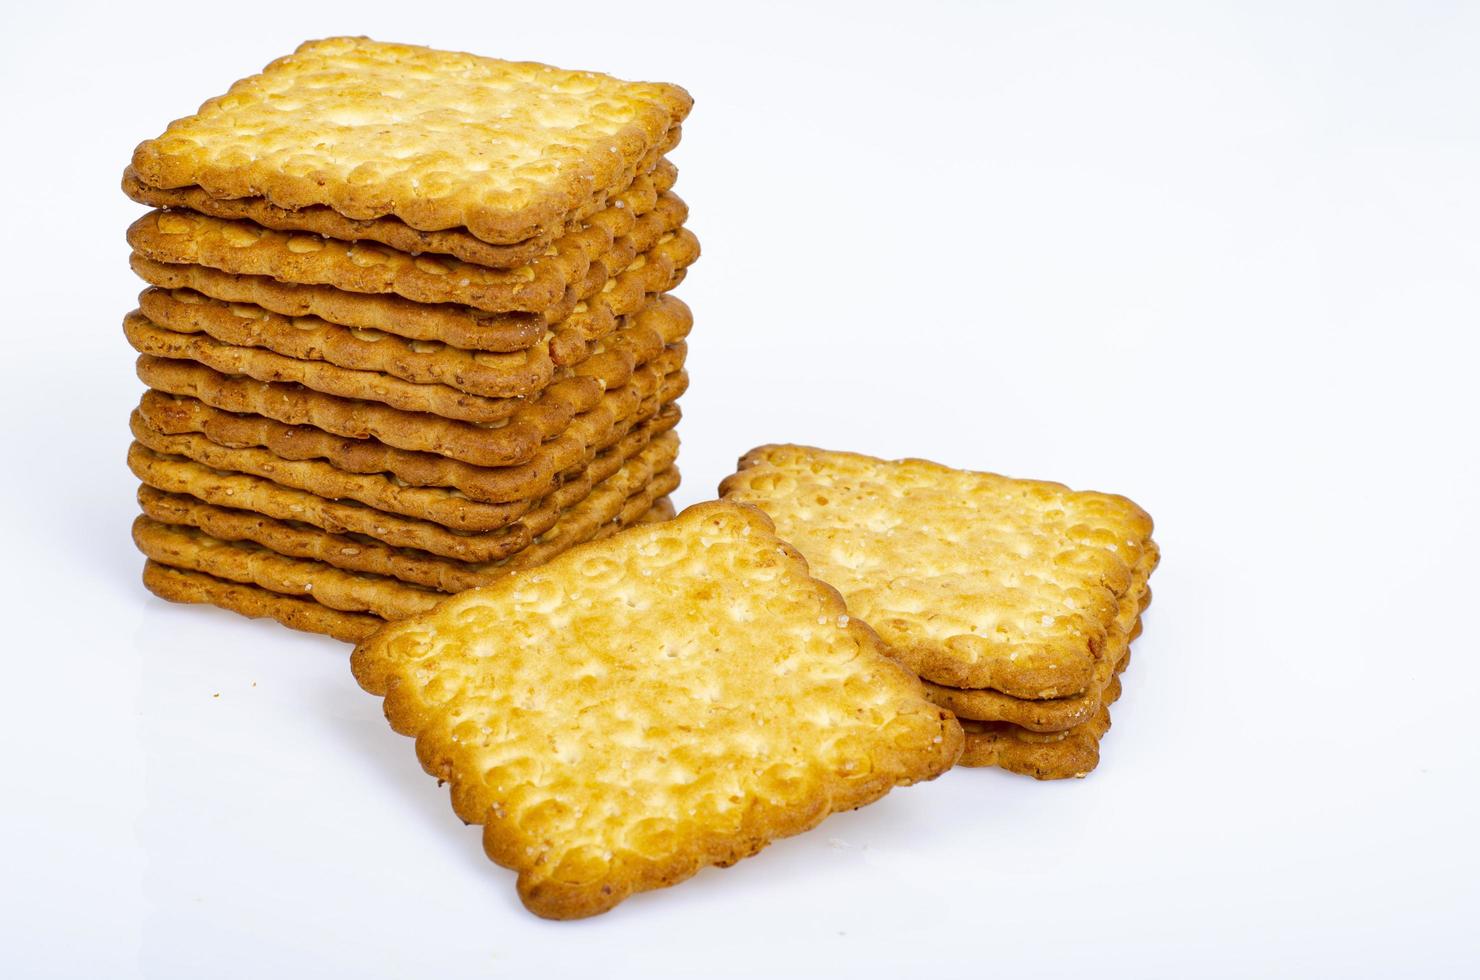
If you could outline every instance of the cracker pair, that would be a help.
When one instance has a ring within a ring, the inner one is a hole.
[[[692,102],[679,88],[353,38],[307,43],[138,146],[122,183],[128,196],[153,208],[128,229],[132,266],[148,285],[123,325],[148,391],[133,416],[129,466],[142,482],[135,540],[147,557],[146,584],[167,597],[216,604],[353,639],[384,619],[422,610],[441,596],[544,561],[575,544],[670,510],[665,496],[678,485],[676,425],[692,314],[670,293],[699,254],[669,159]]]
[[[960,716],[968,737],[961,765],[994,765],[1043,779],[1083,776],[1097,765],[1099,740],[1109,726],[1108,706],[1119,694],[1118,679],[1150,595],[1147,582],[1159,559],[1148,515],[1124,497],[1070,490],[1062,485],[957,470],[921,460],[891,460],[777,444],[752,450],[720,487],[723,499],[760,506],[776,523],[778,532],[807,556],[817,574],[841,590],[852,613],[874,626],[894,657],[921,677],[929,698]]]

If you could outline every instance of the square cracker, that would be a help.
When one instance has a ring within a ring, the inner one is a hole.
[[[541,567],[453,597],[428,614],[392,624],[355,649],[353,674],[366,690],[382,696],[393,729],[416,738],[418,755],[428,772],[451,783],[453,808],[466,821],[484,824],[484,847],[491,860],[518,871],[518,891],[527,908],[547,918],[573,918],[604,912],[634,892],[674,884],[710,864],[723,866],[755,853],[773,839],[811,828],[829,813],[870,803],[896,786],[934,777],[955,763],[963,738],[953,716],[924,700],[918,681],[885,656],[873,630],[848,616],[837,591],[810,576],[805,560],[774,534],[770,520],[754,509],[716,502],[691,507],[673,521],[638,528],[571,551]]]
[[[281,208],[329,207],[354,220],[392,215],[420,231],[464,227],[486,242],[511,243],[530,238],[616,186],[690,109],[691,97],[675,85],[625,82],[605,75],[340,36],[306,43],[174,123],[159,137],[140,144],[132,158],[133,173],[145,184],[166,189],[196,185],[217,198],[262,197]]]
[[[1061,698],[1084,691],[1093,682],[1095,667],[1152,532],[1151,518],[1126,497],[1072,491],[1062,485],[959,470],[923,460],[886,461],[863,455],[776,444],[751,451],[720,487],[723,498],[759,506],[775,520],[780,535],[805,553],[819,576],[840,588],[853,614],[871,623],[898,659],[929,681],[957,688],[992,688],[1019,698]]]
[[[284,595],[252,585],[222,580],[203,573],[164,565],[151,559],[146,561],[143,576],[144,586],[155,595],[173,602],[214,605],[250,618],[269,617],[293,629],[324,634],[352,643],[366,638],[384,625],[385,621],[378,616],[334,610],[312,599]],[[634,519],[633,523],[652,523],[672,519],[674,512],[671,501],[663,497],[647,511]],[[618,529],[621,525],[606,525]]]

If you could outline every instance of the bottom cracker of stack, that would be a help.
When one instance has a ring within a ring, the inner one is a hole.
[[[253,618],[271,618],[290,628],[328,635],[347,642],[357,642],[383,626],[387,620],[371,613],[334,609],[313,598],[310,590],[291,595],[252,584],[224,579],[200,571],[175,567],[150,557],[145,566],[142,582],[155,595],[176,602],[214,605]],[[674,515],[674,509],[666,494],[678,485],[678,473],[672,466],[641,491],[616,500],[616,488],[599,489],[567,513],[566,518],[534,546],[504,562],[501,574],[539,564],[581,542],[603,538],[631,524],[665,521]],[[306,584],[316,576],[341,578],[347,574],[330,566],[299,561]],[[410,588],[392,579],[379,580],[364,574],[355,577],[393,592]],[[499,575],[491,572],[486,580],[493,581]],[[447,596],[430,593],[437,600]]]

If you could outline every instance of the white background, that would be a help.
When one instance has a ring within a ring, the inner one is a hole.
[[[1461,975],[1479,970],[1477,531],[1477,369],[1480,287],[1480,10],[1465,4],[907,4],[805,9],[795,5],[361,3],[331,13],[314,4],[5,4],[2,25],[5,317],[0,419],[10,472],[2,487],[5,800],[0,816],[0,972],[8,976],[692,977],[701,975],[1302,976]],[[305,38],[352,32],[684,83],[698,100],[675,161],[705,255],[679,293],[696,309],[679,504],[703,500],[751,445],[783,440],[940,461],[1130,494],[1155,516],[1165,559],[1100,769],[1086,780],[1044,784],[996,771],[958,770],[675,888],[637,897],[600,919],[559,925],[531,917],[412,754],[350,678],[343,644],[147,596],[128,536],[135,486],[123,463],[137,382],[119,324],[140,286],[127,271],[123,229],[140,212],[116,188],[133,145]]]

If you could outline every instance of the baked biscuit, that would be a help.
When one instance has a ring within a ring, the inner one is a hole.
[[[144,515],[164,524],[188,525],[224,541],[253,542],[287,557],[320,562],[351,572],[363,572],[451,593],[486,584],[505,569],[532,566],[598,534],[607,525],[631,523],[633,516],[678,486],[679,473],[671,464],[674,453],[666,452],[659,456],[637,457],[623,463],[596,485],[567,499],[564,486],[552,496],[562,506],[553,525],[533,536],[525,546],[503,558],[480,562],[452,559],[422,550],[390,545],[372,536],[343,531],[329,532],[301,521],[275,519],[253,511],[214,505],[190,495],[165,493],[147,485],[140,486],[138,498]]]
[[[288,627],[302,631],[324,634],[351,643],[364,639],[383,626],[385,621],[372,615],[334,610],[310,599],[286,596],[248,585],[214,578],[205,574],[172,567],[147,559],[143,573],[143,583],[148,590],[159,597],[173,602],[214,605],[250,618],[269,617]]]
[[[246,539],[232,540],[216,538],[191,525],[165,525],[143,515],[134,522],[133,535],[136,545],[150,560],[287,595],[309,597],[330,608],[394,619],[425,611],[447,596],[447,592],[375,573],[344,570],[337,565],[285,555]],[[638,488],[635,494],[611,508],[608,493],[579,515],[572,515],[572,526],[566,530],[552,530],[548,538],[509,556],[506,560],[449,567],[452,563],[441,560],[445,574],[461,577],[481,587],[522,568],[534,567],[596,534],[605,524],[591,525],[586,517],[598,509],[611,511],[611,523],[629,521],[679,484],[678,472],[670,468]],[[435,556],[408,551],[399,556],[398,565],[419,561],[431,567],[440,562]]]
[[[605,912],[632,893],[679,882],[707,865],[727,865],[761,850],[771,840],[806,830],[834,811],[865,805],[897,786],[935,777],[955,763],[963,739],[953,716],[924,700],[918,682],[885,656],[872,629],[848,617],[837,591],[809,575],[805,560],[773,533],[770,522],[757,510],[716,502],[690,508],[673,521],[630,530],[601,544],[578,547],[544,565],[447,600],[429,614],[394,623],[357,647],[350,661],[364,689],[382,697],[393,729],[414,737],[425,770],[450,784],[453,808],[464,821],[484,824],[484,847],[491,860],[518,871],[518,891],[526,906],[543,917],[574,918]]]
[[[556,306],[571,288],[580,288],[594,271],[602,278],[615,274],[640,250],[634,240],[612,244],[609,255],[597,250],[603,239],[593,233],[561,239],[552,255],[539,257],[529,265],[501,271],[444,256],[413,255],[377,245],[275,231],[244,221],[228,221],[193,212],[154,210],[137,219],[127,231],[127,241],[138,253],[161,263],[202,265],[232,274],[265,276],[281,281],[328,286],[354,293],[393,294],[418,302],[460,304],[491,313],[544,311]],[[670,192],[661,197],[653,212],[637,220],[674,231],[688,215],[685,203]]]
[[[127,457],[131,470],[145,484],[163,492],[188,495],[206,503],[245,510],[283,521],[291,521],[336,533],[349,533],[381,541],[398,548],[412,548],[464,562],[494,562],[528,546],[557,520],[561,509],[579,501],[597,478],[604,478],[627,461],[616,452],[599,458],[591,475],[574,476],[540,500],[523,501],[505,508],[506,517],[498,527],[478,532],[453,531],[433,521],[399,515],[351,501],[330,500],[251,476],[213,470],[188,460],[155,454],[136,444]],[[677,454],[676,436],[666,432],[650,445],[638,447],[633,455],[650,463],[658,456],[666,467]],[[618,452],[633,448],[625,445]]]
[[[217,579],[202,573],[173,568],[148,560],[145,565],[142,579],[147,589],[159,597],[175,602],[213,605],[252,618],[269,617],[293,629],[328,635],[352,643],[365,638],[383,626],[385,621],[372,615],[340,612],[309,599],[284,595],[249,585]],[[664,498],[638,518],[636,522],[656,522],[671,519],[673,512],[672,502]],[[607,525],[611,529],[618,529],[618,525]]]
[[[213,197],[198,187],[167,189],[152,188],[140,181],[130,166],[125,172],[121,189],[134,201],[154,208],[190,210],[229,220],[245,220],[276,230],[312,234],[348,241],[370,241],[410,254],[446,254],[470,263],[497,268],[509,268],[524,265],[546,253],[558,235],[538,235],[518,243],[499,245],[485,242],[460,228],[432,231],[420,231],[393,217],[356,221],[322,205],[294,210],[280,208],[261,197],[226,199]],[[651,209],[660,194],[671,189],[677,179],[677,168],[661,156],[677,145],[681,132],[677,126],[669,131],[660,147],[653,148],[639,167],[640,173],[624,191],[608,198],[596,213],[570,221],[558,230],[561,236],[595,229],[612,240],[628,233],[632,219]]]
[[[633,383],[602,393],[600,384],[559,384],[527,403],[509,418],[485,424],[465,422],[422,412],[402,411],[374,401],[338,397],[289,384],[225,375],[192,361],[173,360],[141,355],[136,364],[137,375],[149,387],[174,395],[192,397],[224,412],[259,415],[290,425],[308,425],[350,439],[372,439],[398,449],[436,454],[477,466],[496,467],[521,465],[536,457],[542,445],[566,429],[575,417],[621,398],[633,403],[617,417],[629,417],[640,399],[638,378],[658,378],[681,371],[687,348],[682,342],[668,348],[634,374]]]
[[[147,432],[135,434],[140,442],[159,453],[185,456],[212,468],[248,473],[331,498],[349,497],[389,511],[435,520],[415,505],[409,512],[394,502],[401,495],[393,489],[444,488],[479,504],[504,504],[537,497],[550,490],[566,474],[576,472],[634,428],[660,432],[675,425],[681,411],[672,401],[682,394],[687,377],[682,373],[661,379],[655,391],[649,392],[646,378],[636,388],[642,399],[629,415],[627,400],[577,417],[561,435],[544,443],[535,459],[516,467],[481,468],[433,454],[402,451],[371,440],[357,440],[334,436],[310,426],[291,426],[256,416],[221,412],[196,400],[149,391],[141,399],[137,415]],[[374,483],[353,479],[353,474],[380,479],[387,489],[377,493]],[[331,469],[293,464],[322,459]],[[471,528],[460,522],[450,525],[462,530],[489,529],[486,525]],[[214,446],[189,436],[200,434]],[[364,494],[376,494],[372,503]]]
[[[997,767],[1042,780],[1051,780],[1084,777],[1098,766],[1100,741],[1112,725],[1108,707],[1119,698],[1121,691],[1120,679],[1116,675],[1107,686],[1094,715],[1087,721],[1063,732],[1035,733],[1001,722],[987,722],[965,719],[959,720],[965,732],[965,748],[957,765],[965,767]]]
[[[143,142],[133,153],[132,169],[141,182],[160,189],[198,185],[214,198],[261,197],[286,210],[325,206],[357,221],[392,215],[420,231],[463,227],[482,240],[498,243],[519,242],[563,224],[579,210],[600,208],[607,194],[625,185],[642,159],[687,115],[693,101],[677,86],[627,82],[603,75],[341,36],[307,43],[202,105],[194,115],[174,121],[160,137]]]
[[[1058,732],[1080,725],[1094,717],[1099,708],[1102,694],[1129,654],[1130,644],[1141,632],[1141,614],[1150,603],[1151,595],[1146,580],[1160,555],[1154,543],[1149,543],[1137,567],[1131,588],[1121,597],[1119,612],[1113,625],[1107,629],[1106,641],[1098,651],[1091,682],[1082,693],[1067,697],[1048,699],[1021,699],[990,689],[962,689],[924,682],[927,697],[964,719],[1005,722],[1034,732]]]
[[[595,402],[604,391],[626,385],[637,367],[655,359],[670,345],[686,337],[690,323],[682,317],[632,318],[613,334],[590,346],[592,354],[561,374],[559,380],[527,394],[497,397],[475,394],[445,384],[412,382],[374,370],[352,369],[318,360],[303,359],[263,349],[224,342],[207,333],[182,332],[159,327],[136,310],[125,317],[124,332],[131,345],[146,356],[197,362],[223,375],[294,385],[341,398],[371,400],[404,412],[425,412],[448,419],[479,424],[499,423],[533,407],[545,395],[582,404]]]
[[[134,252],[130,257],[131,269],[149,284],[165,289],[191,289],[209,297],[233,303],[251,303],[287,317],[314,316],[345,327],[378,331],[418,341],[437,342],[472,350],[503,352],[528,348],[553,330],[557,336],[590,339],[611,332],[613,317],[638,312],[652,295],[676,288],[700,253],[697,239],[689,232],[654,231],[650,245],[638,249],[636,233],[623,240],[629,246],[607,257],[615,263],[609,272],[605,261],[594,263],[585,283],[568,289],[561,302],[539,313],[486,313],[461,305],[420,303],[390,294],[353,293],[328,286],[281,282],[266,276],[236,275],[200,265],[159,262]]]
[[[956,688],[992,688],[1016,698],[1067,698],[1087,690],[1141,556],[1151,545],[1152,520],[1126,497],[1072,491],[1062,485],[956,470],[922,460],[885,461],[861,455],[793,446],[765,446],[748,453],[721,486],[723,498],[759,506],[776,520],[780,534],[807,555],[820,575],[841,589],[853,612],[876,628],[894,656],[928,681]]]
[[[653,332],[669,343],[685,337],[692,325],[692,315],[685,303],[670,295],[658,295],[634,315],[610,318],[611,332],[589,337],[551,331],[543,340],[527,348],[508,352],[473,351],[435,342],[413,341],[379,331],[341,327],[317,317],[285,317],[255,305],[225,303],[188,289],[166,290],[151,287],[140,294],[140,312],[155,326],[185,335],[204,334],[225,345],[264,349],[295,360],[323,362],[354,371],[374,372],[419,385],[437,384],[493,399],[527,396],[572,373],[592,374],[602,365],[588,363],[593,356],[606,350],[608,340],[626,328]]]

